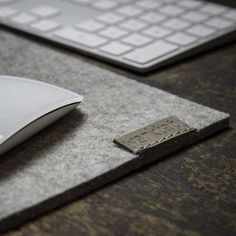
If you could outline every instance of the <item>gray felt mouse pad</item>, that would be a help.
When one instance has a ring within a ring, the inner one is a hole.
[[[161,158],[172,152],[189,144],[221,130],[228,126],[229,115],[207,107],[194,103],[163,91],[140,83],[94,66],[58,51],[10,34],[0,32],[0,74],[5,74],[26,77],[51,83],[84,95],[84,100],[78,109],[11,151],[0,157],[0,230],[4,230],[51,209],[92,190],[119,177],[140,166]],[[153,155],[135,155],[119,147],[112,142],[114,138],[170,116],[175,116],[197,130],[197,134],[178,143],[170,142],[168,148],[159,148]]]

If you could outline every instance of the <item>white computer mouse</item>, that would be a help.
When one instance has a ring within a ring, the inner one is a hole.
[[[75,93],[46,83],[28,79],[4,75],[0,77],[0,155],[4,153],[13,147],[20,143],[71,111],[82,101],[83,97],[80,95]]]

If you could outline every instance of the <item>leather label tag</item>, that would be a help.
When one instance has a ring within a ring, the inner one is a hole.
[[[148,149],[152,148],[162,143],[179,136],[195,131],[195,129],[189,126],[184,122],[178,119],[177,117],[172,116],[161,120],[130,133],[118,138],[114,139],[114,142],[124,147],[133,153],[137,154],[143,152]]]

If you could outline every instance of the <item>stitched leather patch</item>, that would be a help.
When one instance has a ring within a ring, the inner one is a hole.
[[[177,117],[172,116],[165,119],[156,122],[150,125],[144,127],[135,131],[113,140],[116,143],[121,145],[130,151],[136,154],[141,153],[148,149],[155,147],[161,143],[169,141],[169,140],[182,135],[195,131],[195,129],[189,126],[184,122],[178,119]]]

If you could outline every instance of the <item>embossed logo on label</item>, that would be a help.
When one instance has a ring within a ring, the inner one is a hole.
[[[189,126],[175,117],[168,117],[168,118],[158,121],[152,124],[137,130],[121,137],[115,139],[114,142],[119,144],[123,146],[129,150],[134,153],[140,153],[159,144],[167,141],[178,136],[194,131],[194,129]]]

